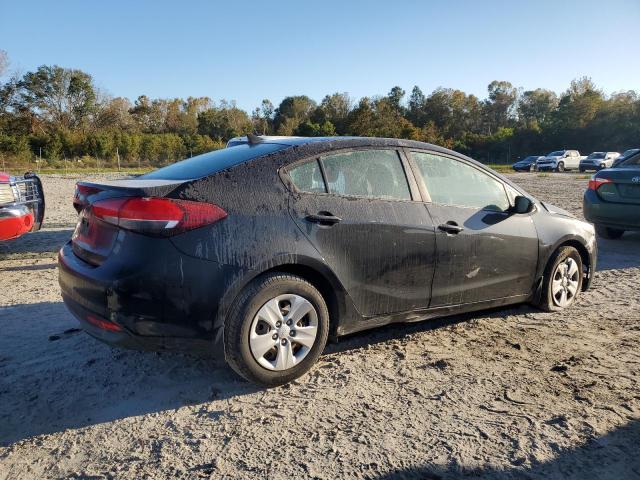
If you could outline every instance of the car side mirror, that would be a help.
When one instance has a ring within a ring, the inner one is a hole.
[[[524,196],[516,196],[515,198],[514,205],[511,212],[518,214],[522,214],[529,213],[533,206],[533,202],[528,198]]]

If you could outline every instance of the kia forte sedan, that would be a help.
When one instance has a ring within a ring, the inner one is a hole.
[[[268,386],[284,384],[302,375],[317,361],[328,339],[393,322],[411,322],[527,301],[547,310],[567,309],[590,284],[596,267],[596,245],[593,227],[562,210],[533,198],[518,186],[468,157],[430,144],[394,139],[358,138],[289,138],[267,139],[251,136],[237,145],[188,159],[131,180],[78,184],[74,204],[80,215],[72,239],[59,252],[59,279],[64,302],[88,333],[110,344],[143,349],[174,349],[220,353],[237,373],[251,381]]]
[[[627,231],[640,230],[640,152],[626,159],[615,168],[601,171],[592,177],[585,192],[583,202],[583,211],[586,219],[595,224],[596,233],[603,238],[610,239],[619,239]]]

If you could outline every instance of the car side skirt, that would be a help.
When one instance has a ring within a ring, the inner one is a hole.
[[[357,322],[339,325],[337,331],[339,336],[347,335],[358,332],[394,323],[411,323],[481,310],[527,302],[532,298],[531,294],[519,295],[472,303],[445,306],[416,311],[397,313],[389,315],[364,318]]]

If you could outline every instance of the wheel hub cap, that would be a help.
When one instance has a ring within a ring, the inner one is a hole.
[[[259,309],[252,322],[249,334],[249,346],[254,359],[263,367],[269,370],[281,371],[292,368],[304,359],[315,345],[318,327],[318,316],[313,304],[303,297],[295,294],[284,294],[273,298],[267,302]]]
[[[580,273],[577,262],[573,258],[569,257],[559,264],[553,274],[552,281],[552,294],[554,304],[563,308],[569,305],[574,301],[578,291]]]
[[[285,323],[278,328],[278,335],[281,339],[283,338],[287,338],[289,335],[291,330]]]

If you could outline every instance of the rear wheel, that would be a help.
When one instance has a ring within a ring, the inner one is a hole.
[[[596,225],[595,228],[597,235],[605,239],[617,239],[621,238],[625,231],[619,229],[611,228],[600,225]]]
[[[565,309],[574,303],[580,292],[582,287],[583,273],[583,266],[581,257],[579,253],[574,247],[567,246],[559,248],[553,255],[548,264],[544,275],[541,295],[536,304],[540,308],[547,311],[557,311]]]
[[[224,339],[226,361],[235,371],[249,381],[269,387],[286,384],[306,373],[317,360],[326,345],[329,327],[329,318],[327,306],[323,298],[316,288],[305,280],[294,275],[279,273],[272,273],[256,279],[240,294],[225,322]]]

